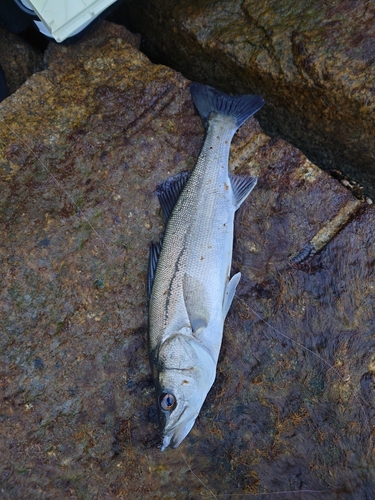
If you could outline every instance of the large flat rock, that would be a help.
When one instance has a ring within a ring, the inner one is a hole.
[[[192,103],[186,78],[166,67],[149,63],[125,28],[105,23],[77,46],[51,46],[47,55],[48,69],[31,77],[18,91],[0,105],[1,231],[1,416],[0,439],[1,497],[9,499],[124,498],[260,498],[267,493],[269,498],[339,499],[370,498],[375,488],[372,433],[375,406],[374,309],[375,220],[373,207],[359,202],[336,181],[307,160],[301,152],[281,139],[269,139],[254,118],[242,127],[232,143],[231,166],[239,173],[259,174],[258,185],[237,216],[233,269],[244,274],[226,323],[217,377],[194,429],[178,449],[160,453],[153,388],[146,346],[147,317],[146,280],[149,241],[158,239],[163,226],[154,187],[171,174],[194,166],[204,134],[202,123]],[[317,254],[307,263],[291,264],[290,259],[303,249],[313,247]]]
[[[127,0],[123,7],[123,20],[144,35],[147,51],[154,57],[181,71],[187,78],[199,80],[232,92],[242,93],[247,92],[260,93],[266,98],[267,104],[260,114],[261,124],[270,135],[277,134],[291,141],[305,152],[309,158],[325,168],[342,170],[364,185],[366,193],[375,197],[375,165],[374,161],[375,137],[375,5],[371,2],[359,2],[352,0],[339,0],[335,2],[279,0],[258,1],[254,0],[186,0],[178,2],[171,0]]]

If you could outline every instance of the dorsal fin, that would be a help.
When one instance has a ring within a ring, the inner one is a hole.
[[[236,211],[242,203],[254,188],[257,182],[257,177],[245,176],[239,176],[230,174],[230,178],[233,191],[235,198],[235,204]]]
[[[148,300],[150,297],[151,293],[156,269],[162,246],[162,239],[157,243],[151,243],[149,251],[149,261],[148,265],[147,284]]]
[[[167,222],[180,195],[191,173],[185,171],[174,175],[165,180],[165,181],[157,186],[156,190],[159,202],[163,212],[165,222]],[[158,243],[151,243],[149,253],[149,258],[147,282],[148,299],[150,297],[157,265],[161,250],[163,237]]]
[[[174,175],[165,180],[164,182],[158,185],[156,190],[160,205],[163,211],[165,222],[168,220],[179,197],[191,173],[185,171]]]

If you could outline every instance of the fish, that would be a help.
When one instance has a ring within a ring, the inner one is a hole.
[[[234,214],[256,185],[257,177],[230,175],[228,166],[230,146],[233,137],[238,128],[264,105],[264,99],[258,95],[230,96],[212,87],[194,82],[190,87],[192,99],[205,125],[205,139],[195,167],[191,174],[185,172],[174,175],[157,187],[157,194],[166,223],[162,241],[150,245],[148,276],[149,313],[148,346],[150,363],[154,381],[162,440],[161,450],[178,447],[192,428],[216,376],[216,368],[222,341],[224,322],[232,302],[241,276],[240,271],[230,278],[234,232]]]

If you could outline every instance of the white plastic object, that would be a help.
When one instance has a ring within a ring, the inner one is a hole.
[[[42,21],[53,37],[58,42],[62,42],[67,38],[79,32],[98,16],[102,12],[108,7],[116,1],[114,0],[27,0],[27,2]]]

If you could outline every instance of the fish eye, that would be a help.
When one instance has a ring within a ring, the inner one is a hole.
[[[162,393],[159,399],[159,404],[162,410],[165,411],[171,411],[175,408],[177,403],[174,395],[170,393]]]

